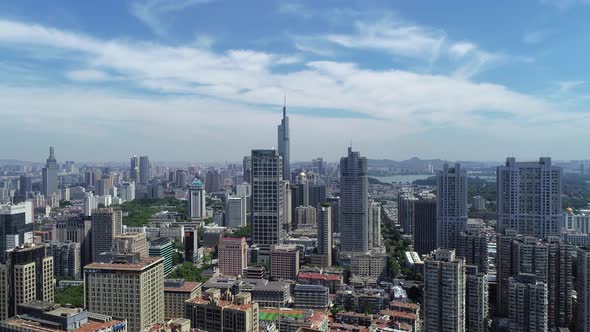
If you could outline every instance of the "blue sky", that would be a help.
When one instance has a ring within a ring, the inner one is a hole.
[[[525,160],[548,154],[557,159],[585,159],[590,95],[588,55],[590,42],[590,0],[472,1],[301,1],[157,0],[113,1],[0,1],[0,93],[1,158],[43,160],[48,144],[54,144],[60,160],[124,160],[134,154],[149,154],[153,160],[237,161],[251,149],[276,147],[276,126],[279,122],[283,97],[286,92],[292,132],[292,160],[308,160],[319,155],[333,161],[343,155],[349,142],[363,154],[373,158],[405,159],[414,156],[455,160],[500,160],[509,154]]]

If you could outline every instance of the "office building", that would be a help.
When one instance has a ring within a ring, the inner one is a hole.
[[[449,249],[458,249],[459,232],[463,231],[467,222],[467,178],[465,170],[458,163],[451,167],[447,164],[443,164],[443,169],[437,173],[437,247]]]
[[[474,265],[466,265],[465,270],[466,287],[465,298],[465,309],[466,331],[473,332],[487,332],[489,327],[489,306],[488,277],[486,273],[478,271],[478,267]]]
[[[227,199],[225,207],[225,221],[224,225],[229,228],[238,228],[246,226],[247,219],[246,206],[246,197],[236,196],[232,196]]]
[[[195,178],[189,186],[188,195],[188,211],[187,215],[191,220],[202,219],[206,217],[206,198],[204,186],[202,182],[199,179]]]
[[[218,267],[221,275],[234,276],[242,276],[247,266],[247,252],[248,246],[244,237],[239,237],[235,238],[229,237],[225,237],[220,240],[218,248]]]
[[[145,233],[134,233],[131,232],[127,233],[122,233],[114,236],[112,248],[112,252],[120,254],[129,254],[138,253],[142,257],[146,257],[149,255],[148,248],[149,250],[148,244]]]
[[[364,253],[369,250],[368,231],[368,194],[367,159],[360,156],[359,152],[354,152],[349,146],[348,151],[348,156],[340,159],[340,186],[341,194],[340,198],[341,220],[341,251],[353,253]]]
[[[121,320],[113,319],[112,317],[89,312],[80,308],[76,308],[37,300],[23,304],[18,305],[17,310],[19,315],[0,322],[0,330],[4,332],[116,332],[127,332],[126,320]]]
[[[112,186],[112,180],[108,174],[104,174],[96,183],[95,188],[95,195],[98,196],[105,196],[110,195],[110,193]]]
[[[455,250],[443,249],[436,249],[424,262],[424,330],[429,332],[456,331],[465,331],[465,265],[463,259],[455,256]]]
[[[318,183],[320,184],[309,184],[308,187],[308,204],[311,206],[316,207],[320,204],[326,201],[326,185],[324,184]]]
[[[290,136],[289,119],[286,113],[286,103],[283,108],[283,117],[281,123],[278,127],[278,152],[281,157],[283,162],[282,169],[282,176],[284,180],[290,180],[290,173],[291,175],[290,166]]]
[[[140,164],[139,157],[135,156],[133,156],[130,161],[130,165],[129,178],[131,182],[140,183]]]
[[[222,295],[218,289],[209,289],[203,293],[202,297],[187,301],[186,306],[186,316],[191,322],[191,327],[199,330],[211,332],[259,332],[259,304],[252,301],[252,296],[248,293],[240,293],[232,297],[226,294]]]
[[[171,239],[162,237],[163,238],[157,238],[150,240],[149,244],[149,248],[148,252],[150,257],[160,257],[164,260],[163,264],[164,276],[168,275],[172,271],[173,267],[173,257],[172,259],[174,248]]]
[[[577,268],[576,283],[575,287],[577,295],[577,319],[576,323],[577,331],[582,332],[590,332],[590,247],[586,246],[577,249]]]
[[[80,254],[80,247],[79,243],[73,242],[50,242],[46,244],[46,255],[53,257],[54,273],[55,277],[68,278],[75,280],[81,280],[81,267],[82,269]]]
[[[197,298],[201,296],[201,283],[195,282],[188,282],[182,279],[164,279],[164,316],[167,318],[182,318],[186,317],[186,307],[185,302],[188,300]]]
[[[176,187],[179,188],[185,188],[188,182],[188,175],[187,171],[183,170],[177,170],[176,173]]]
[[[199,262],[198,243],[198,235],[196,229],[185,229],[184,234],[184,247],[185,261],[190,262],[197,264]]]
[[[244,156],[243,161],[243,179],[245,183],[251,184],[252,166],[252,161],[251,156]]]
[[[293,213],[292,203],[291,190],[291,183],[287,180],[283,180],[282,182],[283,204],[282,203],[283,209],[283,231],[287,233],[291,231],[294,227],[293,226],[293,221],[292,217]]]
[[[294,301],[293,306],[296,308],[312,309],[321,310],[326,310],[329,306],[329,290],[327,287],[319,285],[313,285],[297,284],[294,286],[293,293]]]
[[[414,204],[414,222],[413,226],[414,250],[420,255],[424,255],[428,254],[437,248],[436,245],[437,236],[436,229],[436,199],[435,195],[430,194],[418,195],[418,199]]]
[[[46,161],[46,166],[42,170],[42,178],[41,193],[46,196],[51,195],[49,194],[59,193],[58,188],[58,165],[54,153],[54,148],[50,146],[50,152],[49,156]]]
[[[328,267],[332,266],[332,240],[333,236],[332,231],[332,205],[324,203],[317,208],[317,255],[319,259],[320,266]]]
[[[117,209],[109,208],[100,208],[94,210],[92,214],[91,231],[92,261],[95,262],[99,254],[111,251],[113,244],[113,240],[117,235],[121,234],[122,228],[122,211]]]
[[[142,185],[147,185],[151,179],[151,167],[150,163],[149,158],[148,156],[140,156],[139,159],[139,183]]]
[[[323,158],[319,157],[317,158],[312,159],[312,169],[316,172],[321,175],[326,175],[325,166],[325,164]]]
[[[20,245],[33,242],[33,207],[31,202],[23,202],[15,205],[9,204],[0,204],[0,263],[5,262],[6,251],[14,248]]]
[[[260,246],[267,250],[273,245],[280,243],[284,235],[284,231],[283,227],[284,221],[284,211],[283,207],[284,201],[284,189],[282,171],[282,157],[274,150],[252,150],[252,189],[251,206],[252,232],[252,243]]]
[[[135,200],[135,193],[136,189],[135,186],[135,182],[121,182],[121,187],[119,191],[119,195],[124,202],[129,202]]]
[[[19,196],[24,197],[28,197],[28,193],[32,193],[32,177],[29,175],[20,175],[19,180]]]
[[[5,262],[0,265],[0,321],[16,315],[18,305],[36,300],[53,302],[54,298],[54,282],[53,257],[46,255],[46,249],[44,245],[26,244],[7,251],[5,254]]]
[[[219,192],[223,186],[222,175],[218,169],[215,169],[210,171],[206,173],[205,182],[205,190],[210,193],[212,193]]]
[[[139,257],[139,254],[124,255],[112,254],[104,254],[99,256],[99,260],[84,267],[84,278],[85,282],[84,293],[85,307],[90,311],[105,315],[117,317],[125,317],[128,321],[128,331],[133,332],[139,332],[155,323],[160,322],[164,319],[164,290],[163,259],[152,257]]]
[[[539,332],[548,331],[548,302],[547,295],[548,291],[545,283],[538,281],[534,274],[523,273],[518,275],[518,277],[511,277],[509,290],[510,296],[510,308],[509,313],[510,331],[519,332]]]
[[[270,255],[270,274],[273,279],[278,280],[285,279],[296,280],[299,270],[300,260],[298,247],[294,245],[275,245],[271,248]]]
[[[457,256],[465,258],[467,265],[474,265],[478,267],[478,271],[487,273],[488,269],[488,243],[486,234],[478,230],[467,230],[459,234],[459,245],[457,251]]]
[[[295,214],[296,218],[295,220],[296,224],[296,228],[311,228],[316,226],[316,208],[309,206],[300,206],[296,208]]]
[[[327,198],[326,199],[326,203],[330,204],[332,208],[332,229],[334,233],[339,233],[340,231],[340,198],[338,197],[329,197]]]
[[[371,201],[368,206],[369,209],[368,214],[368,227],[369,235],[368,233],[369,244],[369,248],[377,248],[382,247],[381,224],[381,204],[377,202]]]
[[[58,242],[74,242],[79,244],[80,256],[80,266],[82,267],[92,262],[91,241],[90,228],[91,230],[91,220],[80,217],[70,217],[67,219],[58,221],[56,225],[56,235],[55,240]]]
[[[414,234],[415,208],[415,204],[418,198],[409,192],[400,192],[398,195],[398,201],[397,199],[398,207],[398,222],[400,225],[404,234]]]
[[[551,158],[543,157],[537,162],[516,162],[515,158],[507,158],[505,166],[498,166],[497,171],[497,223],[499,232],[504,233],[506,229],[512,229],[523,235],[529,235],[541,238],[551,235],[559,235],[562,219],[562,169],[552,165]]]

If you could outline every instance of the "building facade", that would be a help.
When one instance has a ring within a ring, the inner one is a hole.
[[[202,219],[206,217],[206,195],[204,186],[202,182],[198,179],[194,179],[192,183],[189,185],[188,196],[188,217],[191,219]]]
[[[449,249],[457,249],[459,244],[459,235],[464,229],[467,222],[467,178],[465,170],[458,163],[451,167],[447,164],[444,165],[442,170],[437,173],[437,220],[437,247]]]
[[[244,237],[233,238],[229,237],[225,237],[220,240],[218,248],[218,267],[221,275],[236,276],[242,276],[247,266],[247,252],[248,246]]]
[[[15,205],[9,204],[0,204],[0,263],[4,263],[6,256],[6,251],[14,248],[20,245],[33,242],[33,207],[31,202],[23,202]]]
[[[366,157],[360,157],[359,152],[355,152],[349,147],[347,156],[340,159],[340,184],[341,194],[340,198],[341,220],[341,249],[344,252],[359,253],[364,253],[369,250],[368,229],[368,184],[367,169],[368,165]]]
[[[42,170],[42,178],[41,193],[46,196],[56,193],[59,193],[58,188],[58,165],[54,153],[54,148],[50,146],[50,154],[46,161],[46,166]]]
[[[296,280],[299,270],[300,260],[298,248],[294,245],[275,245],[271,248],[270,255],[270,274],[273,279],[278,280],[285,279]]]
[[[196,298],[201,297],[201,284],[197,282],[188,282],[182,279],[164,279],[164,317],[169,318],[182,318],[186,317],[186,308],[185,301]]]
[[[73,242],[51,242],[46,244],[47,251],[46,249],[47,256],[53,257],[54,273],[56,277],[69,278],[76,280],[81,280],[81,267],[82,269],[80,254],[80,244]]]
[[[98,255],[104,252],[110,252],[112,248],[115,236],[120,235],[122,230],[122,211],[117,209],[109,208],[100,208],[94,210],[92,213],[91,232],[92,262],[96,261]]]
[[[283,117],[281,123],[278,127],[278,154],[282,157],[283,163],[282,169],[283,179],[290,180],[290,173],[291,175],[290,166],[290,136],[289,119],[286,113],[286,105],[284,105],[283,110]]]
[[[510,323],[510,331],[519,332],[539,332],[548,331],[548,310],[547,287],[545,283],[538,281],[534,274],[520,274],[519,277],[510,277],[510,313],[509,317]]]

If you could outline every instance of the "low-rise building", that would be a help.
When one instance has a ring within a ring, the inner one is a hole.
[[[179,318],[186,317],[185,310],[185,301],[201,296],[201,284],[197,282],[187,282],[182,279],[166,279],[164,282],[164,316],[167,318]]]
[[[302,272],[298,274],[297,282],[298,284],[319,285],[324,286],[328,288],[330,293],[334,294],[339,291],[342,287],[343,283],[342,277],[338,275],[309,272]]]
[[[321,309],[327,309],[329,306],[329,290],[327,287],[319,285],[310,285],[298,284],[294,286],[293,292],[294,302],[294,307],[298,308]]]
[[[203,293],[203,296],[190,300],[186,302],[186,316],[191,322],[191,327],[211,332],[239,331],[244,332],[259,332],[259,304],[252,301],[251,295],[247,293],[240,293],[234,296],[227,293],[222,296],[221,292],[217,289],[209,289]]]

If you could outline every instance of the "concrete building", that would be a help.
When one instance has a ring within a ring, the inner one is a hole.
[[[487,202],[485,198],[481,196],[474,196],[472,200],[473,204],[472,205],[473,208],[479,211],[483,211],[486,210],[486,206]]]
[[[50,154],[46,162],[46,166],[42,170],[42,174],[41,193],[46,196],[56,193],[59,193],[58,186],[58,165],[54,153],[54,148],[50,146]]]
[[[369,248],[375,248],[382,247],[381,223],[381,203],[371,201],[368,206],[369,209],[368,214],[368,230]]]
[[[187,282],[182,279],[164,279],[164,317],[169,318],[182,318],[186,317],[186,308],[185,301],[197,298],[201,296],[201,284],[197,282]]]
[[[467,178],[465,170],[458,163],[451,167],[447,164],[444,165],[442,170],[437,173],[437,247],[449,249],[458,249],[459,233],[464,230],[467,220]]]
[[[163,259],[152,257],[139,257],[139,254],[121,255],[104,254],[99,257],[100,261],[84,266],[84,276],[85,284],[84,293],[85,307],[90,311],[105,315],[128,318],[128,331],[133,332],[139,332],[155,323],[160,322],[164,319],[164,292]]]
[[[238,228],[246,226],[247,219],[246,204],[246,197],[237,196],[233,196],[228,198],[226,202],[225,209],[225,219],[224,226],[231,228]]]
[[[190,219],[202,219],[206,217],[206,196],[205,189],[203,184],[200,180],[195,178],[189,186],[188,195],[188,212],[187,214]]]
[[[236,276],[242,276],[247,266],[247,252],[248,246],[244,237],[235,238],[225,237],[220,240],[218,248],[218,267],[221,275]]]
[[[300,206],[296,208],[295,215],[296,217],[295,222],[297,228],[311,228],[316,226],[316,208],[311,206]]]
[[[192,299],[186,303],[186,316],[191,322],[191,327],[205,331],[212,332],[259,332],[258,317],[259,304],[252,301],[251,295],[247,293],[240,293],[235,296],[230,297],[224,294],[223,297],[219,290],[211,289],[204,292],[203,297]]]
[[[149,248],[145,233],[123,233],[114,236],[113,240],[112,251],[119,254],[131,254],[136,253],[140,254],[140,257],[147,257],[149,254]]]
[[[82,267],[92,262],[91,259],[91,237],[90,233],[91,225],[91,220],[80,217],[70,217],[65,220],[58,221],[56,225],[56,235],[55,240],[59,242],[66,242],[71,241],[79,244],[80,250],[80,274]]]
[[[92,214],[91,231],[92,255],[92,262],[96,261],[98,255],[104,252],[111,252],[114,237],[121,234],[122,226],[122,211],[117,209],[109,208],[100,208],[94,210]]]
[[[205,178],[205,190],[210,193],[214,193],[220,191],[223,185],[222,176],[219,170],[215,169],[216,170],[211,170],[206,173]]]
[[[489,329],[489,302],[488,277],[486,273],[478,271],[478,267],[474,265],[467,265],[465,269],[466,288],[465,297],[465,311],[466,331],[473,332],[487,332]]]
[[[284,230],[283,226],[285,218],[283,214],[284,194],[283,177],[282,173],[283,169],[283,162],[282,158],[276,150],[252,150],[252,195],[251,199],[252,231],[252,243],[260,246],[265,250],[269,250],[270,246],[280,243],[284,236]]]
[[[294,303],[294,307],[297,308],[313,309],[326,310],[329,306],[329,290],[327,287],[319,285],[315,285],[295,284],[293,291]]]
[[[70,278],[76,280],[81,280],[81,267],[82,269],[80,254],[80,247],[79,243],[71,242],[58,242],[54,241],[46,244],[46,255],[53,257],[54,271],[54,276],[65,278]]]
[[[424,262],[424,325],[425,331],[433,332],[452,331],[465,331],[465,266],[463,258],[455,257],[455,250],[443,249],[436,249]]]
[[[192,262],[196,265],[199,261],[198,244],[198,235],[196,229],[185,229],[184,236],[184,247],[185,261]]]
[[[186,187],[188,180],[188,174],[186,170],[176,170],[176,174],[175,172],[176,178],[176,187],[178,188],[182,188]]]
[[[139,157],[135,156],[132,156],[130,160],[130,164],[129,179],[134,182],[136,183],[140,183],[140,164]]]
[[[135,186],[135,182],[131,181],[133,182],[123,182],[121,183],[121,187],[119,191],[119,195],[123,200],[125,202],[129,202],[135,200],[135,193],[136,189]]]
[[[383,253],[369,253],[365,254],[352,254],[350,262],[350,270],[353,277],[358,277],[362,279],[372,279],[376,281],[379,281],[386,277],[387,273],[387,255]]]
[[[23,202],[15,205],[9,204],[0,204],[0,263],[5,262],[6,251],[14,248],[20,245],[33,242],[33,229],[34,225],[33,220],[33,207],[31,202]]]
[[[577,294],[577,319],[576,323],[577,331],[582,332],[590,332],[590,247],[577,248],[577,272],[575,289]]]
[[[509,290],[510,294],[510,331],[519,332],[539,332],[548,331],[548,311],[547,286],[544,282],[537,281],[535,274],[524,274],[510,278],[510,286]]]
[[[46,249],[44,245],[26,244],[7,251],[4,264],[0,264],[0,321],[16,315],[18,305],[36,300],[53,302],[54,298],[54,280],[53,257],[46,255]]]
[[[315,259],[319,260],[320,266],[328,267],[332,266],[332,236],[333,238],[332,229],[332,206],[329,204],[323,204],[318,207],[317,212],[317,258]]]
[[[290,166],[290,136],[289,119],[286,113],[286,103],[283,108],[283,117],[281,123],[278,127],[278,133],[277,137],[278,147],[278,152],[281,157],[283,161],[282,172],[282,176],[284,180],[290,180],[290,173],[291,175]]]
[[[148,156],[140,156],[139,159],[139,183],[142,185],[147,185],[151,179],[151,167],[150,163],[149,158]]]
[[[163,264],[164,268],[164,276],[168,275],[172,271],[173,267],[173,257],[172,259],[174,249],[172,244],[172,240],[168,238],[160,237],[162,238],[156,238],[149,241],[149,247],[148,252],[150,257],[159,257],[163,258],[164,262]]]
[[[414,204],[414,222],[413,227],[414,249],[420,255],[425,255],[430,253],[437,248],[436,245],[437,238],[436,207],[436,196],[431,194],[418,195],[418,200]]]
[[[355,253],[364,253],[369,250],[368,229],[368,194],[367,159],[360,156],[359,152],[355,152],[349,147],[348,152],[348,156],[340,159],[340,184],[341,194],[340,198],[341,220],[341,251]]]
[[[287,233],[294,229],[293,222],[292,216],[293,214],[291,191],[291,183],[287,180],[283,180],[282,184],[283,198],[283,231]]]
[[[19,180],[19,196],[24,197],[28,197],[29,193],[32,193],[32,177],[29,175],[20,175]]]
[[[17,311],[19,315],[0,322],[0,330],[4,332],[116,332],[127,332],[126,320],[113,319],[112,317],[89,312],[80,308],[66,307],[50,302],[38,301],[34,301],[24,304],[18,305]]]
[[[299,251],[295,245],[275,245],[271,248],[270,255],[270,274],[273,279],[278,280],[285,279],[296,280],[299,270],[300,260]]]
[[[397,205],[398,203],[398,222],[400,225],[404,234],[414,234],[415,208],[415,203],[419,200],[416,196],[409,192],[400,192],[398,195]]]
[[[562,222],[562,169],[552,165],[551,158],[543,157],[537,162],[516,162],[515,158],[507,158],[505,166],[497,167],[497,223],[499,232],[504,233],[506,229],[512,229],[523,235],[529,235],[543,238],[549,235],[559,235]]]
[[[244,183],[251,184],[252,170],[252,161],[251,156],[244,156],[243,161],[243,166],[242,171]]]
[[[478,271],[487,273],[488,269],[488,256],[489,254],[487,237],[485,233],[475,230],[464,231],[459,234],[459,246],[457,250],[457,255],[460,257],[464,257],[467,265],[474,265],[478,267]]]

